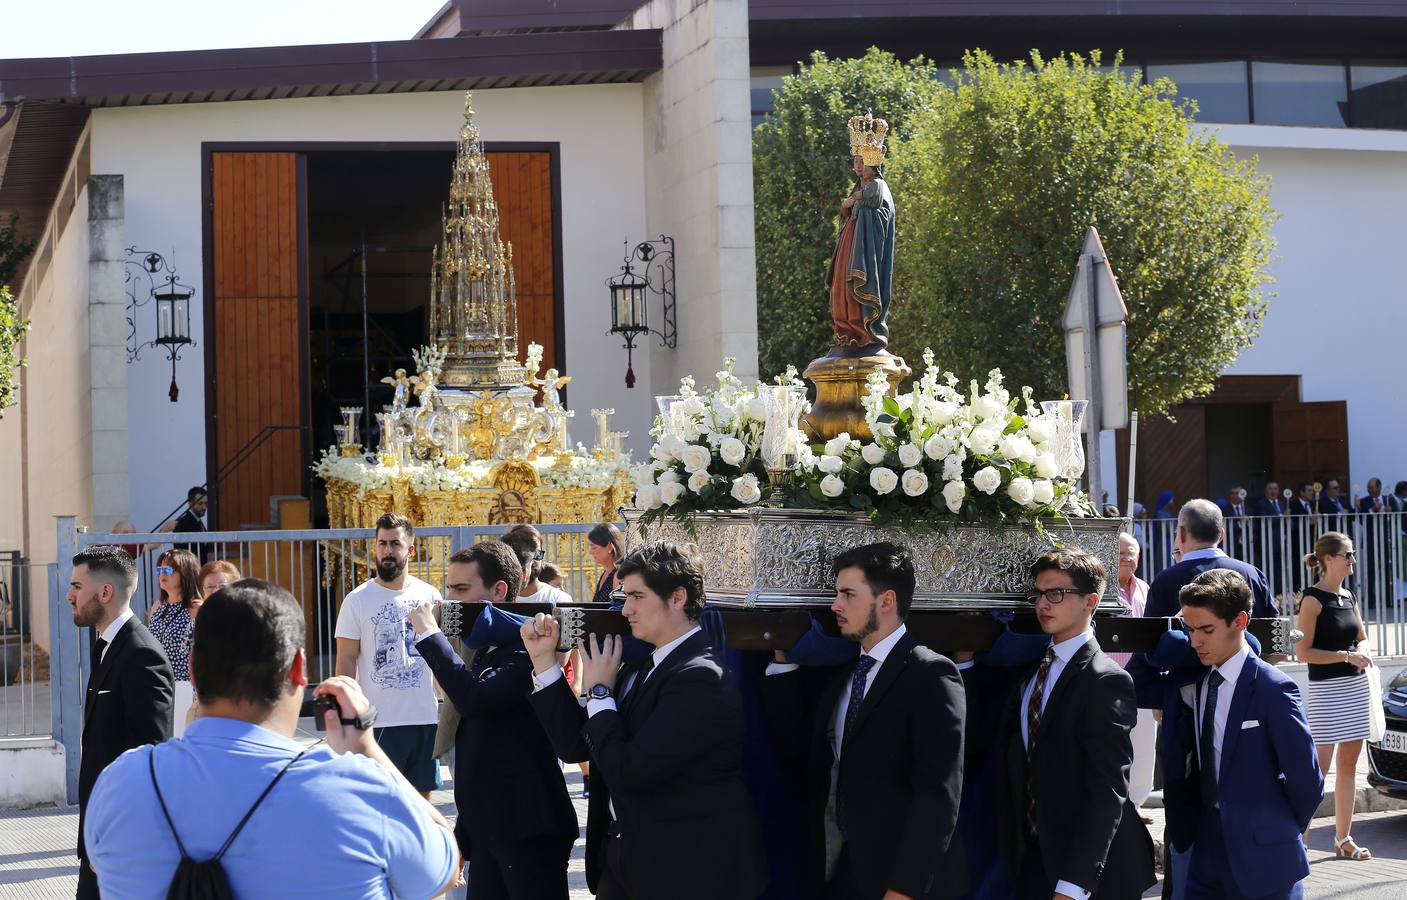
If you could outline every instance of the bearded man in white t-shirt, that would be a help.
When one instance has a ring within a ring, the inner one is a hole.
[[[416,789],[428,800],[432,791],[441,785],[437,763],[432,755],[439,709],[432,674],[415,647],[415,635],[408,613],[427,600],[438,606],[442,599],[439,590],[406,572],[407,563],[414,553],[414,526],[406,516],[392,513],[377,519],[374,551],[376,576],[347,594],[339,611],[335,632],[337,645],[336,674],[355,678],[378,712],[377,743]]]

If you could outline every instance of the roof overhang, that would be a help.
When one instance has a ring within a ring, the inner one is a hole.
[[[662,67],[661,33],[656,29],[461,37],[431,40],[113,55],[88,57],[0,60],[0,120],[12,113],[0,127],[0,217],[20,212],[20,237],[28,239],[41,233],[92,108],[539,86],[638,82]]]

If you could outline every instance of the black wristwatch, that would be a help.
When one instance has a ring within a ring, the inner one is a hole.
[[[590,688],[587,693],[588,700],[602,700],[610,698],[614,695],[612,688],[604,684],[598,683]]]

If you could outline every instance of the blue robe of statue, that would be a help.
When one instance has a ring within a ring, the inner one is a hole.
[[[889,332],[887,320],[890,307],[894,251],[896,233],[894,200],[882,176],[877,176],[864,184],[859,200],[848,212],[842,211],[841,227],[836,249],[827,276],[835,328],[835,347],[843,349],[869,348],[872,353],[887,346]]]

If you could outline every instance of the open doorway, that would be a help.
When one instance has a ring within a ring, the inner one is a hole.
[[[311,427],[314,448],[335,444],[334,426],[343,420],[338,410],[345,406],[363,407],[362,442],[369,447],[376,439],[373,414],[391,401],[392,389],[380,381],[399,367],[411,369],[411,352],[427,341],[431,254],[440,234],[442,205],[446,197],[455,152],[432,150],[308,152],[307,157],[307,193]],[[314,491],[314,522],[325,523],[325,498]]]

